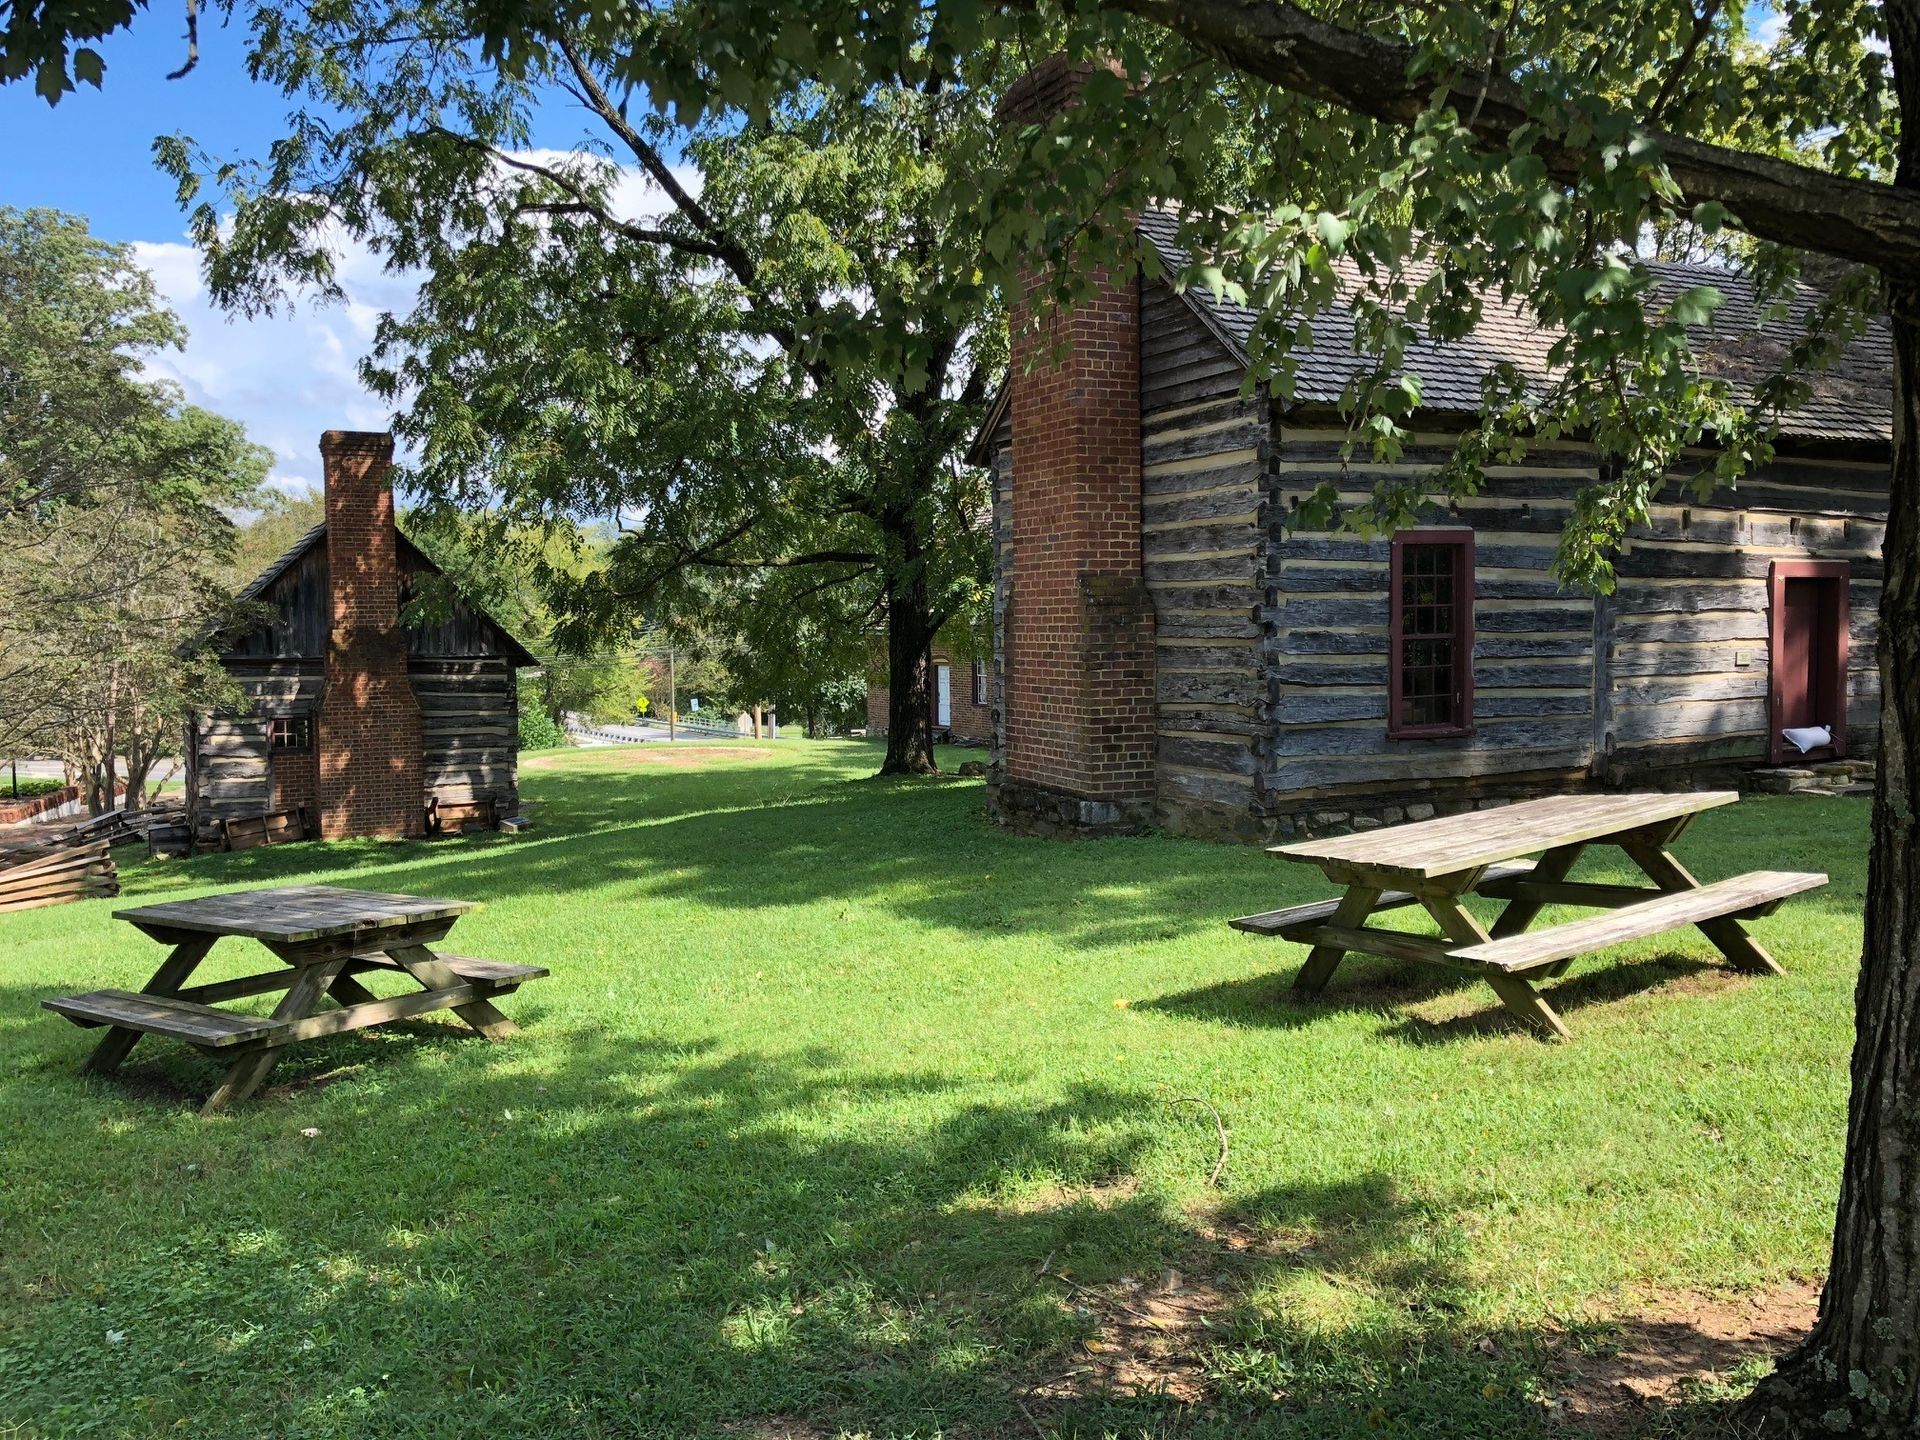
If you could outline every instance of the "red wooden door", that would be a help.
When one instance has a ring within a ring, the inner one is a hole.
[[[1848,621],[1847,573],[1844,562],[1775,562],[1771,581],[1770,692],[1771,754],[1775,761],[1796,755],[1780,734],[1787,728],[1826,726],[1833,732],[1833,747],[1811,752],[1815,755],[1844,755]]]
[[[1825,723],[1819,713],[1820,677],[1823,633],[1822,612],[1828,608],[1823,602],[1828,583],[1816,578],[1789,578],[1785,582],[1779,621],[1782,627],[1780,672],[1778,679],[1781,706],[1775,722],[1779,728],[1813,726]]]

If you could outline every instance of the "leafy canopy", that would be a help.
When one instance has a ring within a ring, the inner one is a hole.
[[[1354,448],[1390,458],[1404,450],[1426,386],[1407,355],[1416,338],[1459,339],[1492,307],[1511,307],[1562,337],[1548,384],[1496,371],[1483,398],[1484,417],[1434,484],[1445,493],[1471,489],[1486,463],[1516,463],[1536,441],[1584,432],[1617,459],[1575,512],[1559,560],[1568,578],[1609,585],[1608,553],[1671,474],[1694,469],[1687,451],[1709,439],[1718,449],[1700,484],[1727,483],[1770,456],[1778,415],[1805,397],[1802,375],[1860,332],[1879,300],[1872,276],[1824,274],[1819,298],[1794,291],[1801,256],[1744,237],[1727,203],[1689,198],[1671,175],[1658,133],[1672,132],[1857,178],[1887,177],[1894,101],[1882,7],[1859,0],[1788,0],[1768,36],[1751,27],[1769,12],[1736,6],[1504,4],[1413,6],[1346,0],[1300,7],[1233,0],[1018,6],[951,0],[936,4],[686,0],[648,17],[651,45],[622,54],[620,76],[672,114],[771,113],[800,85],[823,84],[849,95],[962,70],[980,52],[1065,53],[1100,64],[1080,108],[1002,149],[998,165],[950,183],[946,201],[969,220],[952,226],[991,282],[1006,286],[1023,263],[1049,258],[1060,299],[1081,294],[1093,261],[1137,259],[1128,216],[1142,207],[1177,199],[1194,264],[1179,278],[1246,299],[1260,314],[1250,345],[1258,374],[1285,398],[1315,319],[1337,302],[1354,311],[1353,344],[1365,364],[1343,398]],[[1675,295],[1655,284],[1643,258],[1664,245],[1747,271],[1761,300],[1800,329],[1769,375],[1741,385],[1702,370],[1698,346],[1724,295],[1710,284]],[[1268,27],[1306,21],[1337,25],[1335,56],[1350,72],[1280,85],[1215,57]],[[634,24],[622,11],[493,10],[486,42],[511,65],[555,22],[624,35]],[[1344,519],[1365,529],[1402,523],[1419,496],[1396,485]],[[1318,494],[1297,519],[1306,525],[1336,518],[1332,492]],[[1328,97],[1373,91],[1371,110]],[[1469,73],[1492,77],[1463,94],[1455,78]]]
[[[364,370],[420,459],[409,478],[423,515],[460,509],[489,516],[489,544],[522,547],[560,646],[579,652],[615,644],[640,620],[669,622],[682,642],[771,645],[762,661],[733,668],[782,691],[864,673],[870,636],[883,621],[927,638],[956,615],[973,622],[989,591],[983,478],[959,462],[1006,354],[997,300],[951,192],[980,182],[993,156],[995,55],[980,56],[971,74],[896,76],[849,96],[817,83],[788,85],[768,107],[665,111],[636,77],[680,39],[677,12],[643,13],[619,33],[559,22],[504,48],[487,44],[493,11],[459,0],[371,5],[329,3],[253,10],[252,64],[293,101],[285,138],[253,161],[205,156],[182,136],[161,143],[161,161],[178,177],[216,298],[244,312],[279,305],[306,290],[337,294],[334,251],[344,235],[422,283],[412,311],[384,317]],[[592,567],[550,563],[537,537],[585,524],[614,537]],[[583,121],[574,144],[536,149],[560,112]]]

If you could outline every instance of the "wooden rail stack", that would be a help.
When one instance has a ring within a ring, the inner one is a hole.
[[[47,850],[24,858],[17,854],[0,858],[0,912],[44,907],[82,899],[116,896],[119,892],[117,869],[109,853],[110,841],[98,839],[60,849]]]

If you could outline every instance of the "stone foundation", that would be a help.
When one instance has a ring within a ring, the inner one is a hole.
[[[1050,838],[1089,838],[1143,833],[1151,828],[1151,810],[1143,803],[1088,799],[1021,782],[1003,779],[988,786],[988,812],[998,824],[1016,833]]]
[[[1480,778],[1397,791],[1316,796],[1289,803],[1294,797],[1270,796],[1268,813],[1188,802],[1155,806],[1090,800],[1007,778],[998,768],[989,770],[988,810],[997,823],[1017,833],[1065,838],[1138,833],[1153,829],[1180,836],[1229,843],[1272,845],[1366,831],[1551,796],[1616,791],[1684,791],[1731,788],[1753,793],[1871,794],[1872,761],[1842,761],[1796,769],[1756,769],[1752,764],[1645,771],[1603,782],[1582,774],[1559,773]]]

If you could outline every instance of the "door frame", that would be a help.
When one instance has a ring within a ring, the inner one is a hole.
[[[1779,764],[1798,757],[1788,755],[1788,746],[1781,733],[1781,713],[1784,703],[1781,665],[1785,639],[1781,622],[1788,579],[1816,579],[1837,583],[1837,601],[1834,619],[1837,633],[1831,658],[1833,665],[1825,707],[1834,716],[1832,758],[1846,757],[1846,717],[1850,636],[1850,562],[1843,560],[1775,560],[1770,564],[1768,586],[1768,687],[1769,763]]]

